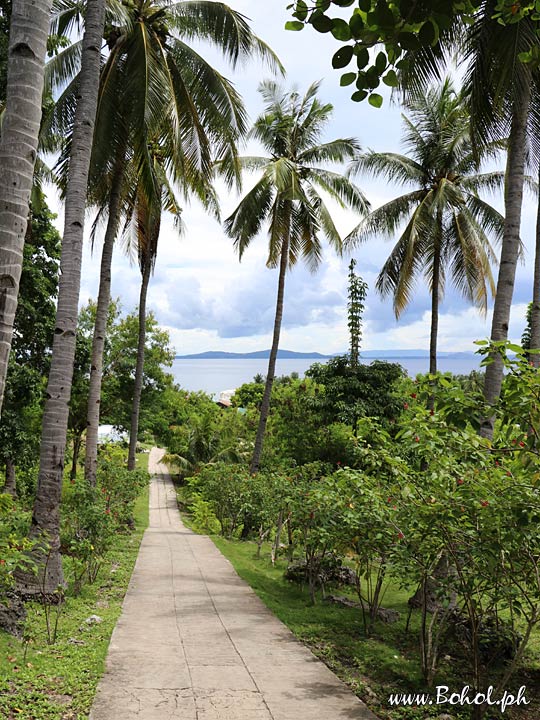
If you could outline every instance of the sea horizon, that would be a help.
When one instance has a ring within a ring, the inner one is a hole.
[[[171,371],[177,384],[184,389],[190,391],[203,391],[216,398],[223,391],[236,389],[245,383],[252,382],[255,375],[266,375],[268,363],[264,358],[233,359],[229,358],[193,359],[177,358],[173,362]],[[480,368],[481,357],[473,353],[456,353],[449,356],[442,355],[437,358],[440,372],[451,372],[455,374],[467,374]],[[360,358],[361,362],[368,364],[375,360],[396,362],[402,366],[409,376],[414,377],[420,373],[427,373],[429,369],[429,356],[397,356],[369,357],[365,354]],[[296,371],[302,378],[307,370],[314,362],[325,362],[318,357],[312,358],[291,359],[279,358],[276,362],[276,376],[288,375]]]

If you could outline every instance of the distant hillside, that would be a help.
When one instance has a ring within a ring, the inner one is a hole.
[[[175,359],[201,359],[205,360],[212,359],[229,359],[233,360],[244,359],[269,359],[270,350],[263,350],[247,353],[237,353],[218,351],[209,351],[197,354],[177,355]],[[370,350],[361,352],[361,357],[365,359],[384,359],[425,358],[429,357],[429,351],[421,349],[395,349],[391,350]],[[326,360],[336,355],[325,355],[320,353],[314,352],[305,353],[286,350],[278,350],[278,359],[305,359]],[[473,352],[444,352],[438,352],[438,358],[465,358],[474,356]]]
[[[209,351],[197,354],[177,355],[175,359],[230,359],[234,360],[241,359],[268,359],[270,354],[270,350],[263,350],[247,353],[236,353],[217,351]],[[277,354],[278,359],[327,359],[331,356],[313,352],[304,353],[279,349]]]

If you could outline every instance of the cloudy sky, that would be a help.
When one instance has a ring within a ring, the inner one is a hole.
[[[168,329],[178,354],[215,350],[246,352],[270,347],[278,271],[265,268],[267,241],[265,234],[253,242],[240,263],[218,223],[194,202],[184,208],[185,235],[179,239],[168,220],[162,227],[158,260],[149,293],[149,307],[154,310],[161,324]],[[350,101],[350,88],[339,88],[339,72],[331,69],[330,59],[337,46],[333,38],[307,29],[297,34],[283,30],[288,18],[287,0],[260,3],[249,0],[230,0],[230,5],[251,19],[253,30],[273,48],[287,69],[286,85],[296,85],[302,92],[313,80],[322,80],[320,98],[334,105],[334,117],[328,127],[326,141],[338,137],[357,137],[363,147],[383,151],[400,151],[401,111],[386,100],[382,110]],[[346,285],[349,256],[339,259],[327,248],[323,264],[315,275],[299,264],[288,274],[281,347],[296,351],[344,352],[349,344],[346,323]],[[376,240],[354,250],[358,271],[369,284],[363,342],[363,349],[429,348],[429,291],[420,283],[409,309],[396,322],[390,300],[381,301],[374,291],[375,279],[391,247],[390,241]],[[449,289],[440,312],[440,350],[474,350],[473,340],[489,336],[490,316],[482,316]],[[524,264],[519,267],[510,330],[511,337],[518,340],[523,329],[526,304],[531,294],[535,210],[533,200],[527,196],[523,219],[523,238],[528,248]],[[241,92],[252,120],[263,108],[256,88],[261,79],[270,76],[268,69],[255,61],[233,72],[227,68],[213,51],[205,50],[206,57],[215,61]],[[113,268],[113,295],[120,298],[125,311],[132,310],[138,302],[139,270],[117,247]],[[81,303],[97,295],[100,245],[97,241],[93,255],[86,243],[82,278]],[[360,177],[358,182],[375,208],[400,193],[401,189]],[[337,226],[345,234],[354,227],[356,218],[338,211]],[[238,197],[221,192],[223,218],[237,205]]]

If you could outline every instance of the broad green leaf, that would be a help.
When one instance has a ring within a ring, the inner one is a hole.
[[[376,108],[380,108],[383,104],[383,100],[382,96],[376,93],[372,93],[369,97],[368,100],[369,104]]]
[[[340,85],[343,86],[347,86],[351,84],[356,80],[357,74],[353,72],[349,72],[351,73],[346,73],[341,76],[340,81]]]
[[[396,87],[400,84],[397,76],[394,70],[389,70],[386,74],[382,79],[385,84],[390,87]]]
[[[332,67],[335,69],[343,68],[347,66],[350,62],[353,56],[353,50],[352,46],[348,45],[339,49],[334,55],[332,59]]]
[[[285,23],[285,29],[291,31],[299,31],[303,30],[304,26],[304,23],[297,20],[295,21],[289,21]]]

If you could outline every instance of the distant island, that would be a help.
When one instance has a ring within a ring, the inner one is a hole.
[[[199,360],[218,360],[229,359],[233,360],[246,359],[269,359],[270,349],[246,353],[239,353],[219,351],[209,351],[201,353],[182,355],[176,355],[174,359]],[[388,359],[411,358],[428,358],[430,353],[426,350],[394,349],[390,350],[372,350],[361,352],[361,357],[365,359]],[[277,354],[278,359],[304,359],[327,360],[336,355],[327,355],[316,352],[298,352],[280,349]],[[438,358],[465,358],[474,356],[473,352],[444,352],[438,352]]]
[[[176,359],[230,359],[234,360],[243,359],[268,359],[270,355],[270,349],[266,350],[244,353],[238,353],[218,351],[209,351],[201,353],[184,355],[176,355]],[[277,354],[278,359],[317,359],[326,360],[333,356],[325,355],[315,352],[310,352],[304,353],[279,349]]]

